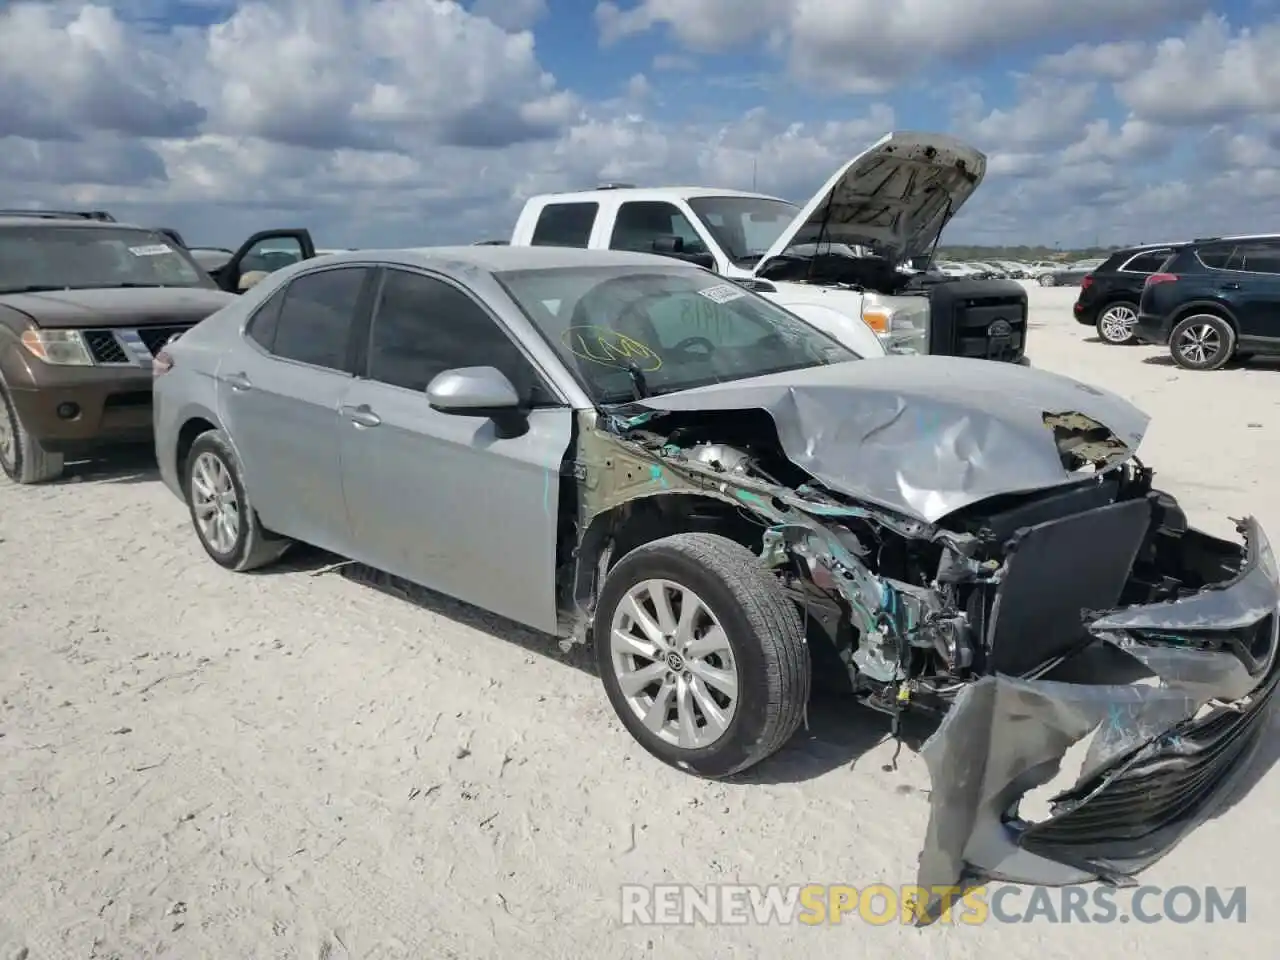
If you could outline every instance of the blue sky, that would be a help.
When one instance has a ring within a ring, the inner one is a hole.
[[[1202,0],[967,0],[841,0],[384,0],[118,0],[110,4],[16,0],[0,9],[0,203],[106,207],[128,218],[178,227],[195,241],[230,245],[254,229],[307,225],[325,246],[448,242],[505,236],[523,199],[534,192],[582,188],[604,179],[750,188],[754,172],[760,189],[801,203],[839,165],[889,129],[937,130],[960,135],[989,156],[988,179],[952,225],[946,240],[1082,244],[1275,229],[1280,222],[1280,0],[1230,0],[1206,8]]]

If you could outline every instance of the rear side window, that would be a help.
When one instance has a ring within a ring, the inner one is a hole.
[[[1130,250],[1112,255],[1098,268],[1097,272],[1113,272],[1119,270],[1133,254]]]
[[[1172,252],[1168,247],[1149,251],[1134,256],[1125,263],[1122,269],[1126,272],[1152,274],[1158,271],[1162,265],[1169,257]]]
[[[553,246],[587,248],[598,210],[598,204],[593,202],[548,204],[541,211],[530,244],[537,246]]]
[[[367,271],[364,267],[350,267],[307,273],[290,282],[285,292],[283,304],[278,315],[272,352],[279,357],[334,370],[343,370],[347,367],[348,345]]]
[[[1215,269],[1229,269],[1229,264],[1235,249],[1235,244],[1211,244],[1199,248],[1196,252],[1197,257],[1204,266]]]
[[[273,352],[279,318],[285,297],[285,290],[281,289],[271,296],[253,315],[248,324],[246,332],[249,337],[269,352]]]

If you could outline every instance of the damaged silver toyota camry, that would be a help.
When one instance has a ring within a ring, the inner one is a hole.
[[[312,543],[555,635],[594,644],[606,693],[623,724],[652,755],[701,776],[728,777],[775,754],[800,725],[813,680],[839,679],[890,726],[907,710],[939,716],[938,730],[922,748],[932,776],[932,813],[918,880],[927,889],[979,877],[1049,883],[1123,879],[1158,858],[1219,803],[1254,755],[1275,705],[1279,585],[1273,550],[1253,519],[1240,521],[1238,543],[1199,533],[1136,456],[1148,418],[1117,395],[1039,370],[944,357],[887,357],[868,362],[756,293],[695,267],[647,255],[538,248],[474,247],[342,254],[280,271],[155,357],[156,447],[164,481],[187,503],[201,546],[222,566],[241,571],[275,560],[293,540]],[[1049,782],[1070,749],[1088,753],[1079,777],[1038,816],[1023,808],[1026,793]]]

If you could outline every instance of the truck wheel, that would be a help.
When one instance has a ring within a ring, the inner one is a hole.
[[[210,558],[223,567],[238,572],[244,572],[272,563],[288,549],[289,541],[271,537],[263,528],[243,486],[239,461],[227,438],[221,431],[211,430],[197,437],[189,452],[183,478],[183,487],[194,527],[201,543]]]
[[[669,764],[706,778],[724,778],[759,763],[782,747],[801,723],[811,683],[809,651],[795,606],[755,554],[738,543],[710,534],[684,533],[645,544],[623,557],[609,574],[599,597],[593,630],[600,675],[613,708],[634,738],[650,753]]]
[[[64,467],[63,454],[47,452],[22,424],[7,388],[0,382],[0,468],[10,480],[24,485],[41,483],[56,479],[62,475]]]
[[[1185,369],[1203,371],[1219,369],[1229,361],[1235,349],[1236,338],[1234,330],[1226,320],[1214,314],[1195,314],[1182,319],[1173,328],[1170,335],[1170,352],[1176,364]]]

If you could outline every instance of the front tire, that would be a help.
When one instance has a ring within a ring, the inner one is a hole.
[[[780,749],[799,727],[807,704],[811,680],[809,652],[796,608],[755,554],[734,541],[710,534],[684,533],[645,544],[623,557],[609,574],[599,596],[593,633],[600,675],[614,710],[640,746],[666,763],[706,778],[724,778],[757,764]]]
[[[0,469],[13,482],[24,485],[43,483],[59,478],[64,470],[64,458],[62,454],[47,452],[22,424],[7,388],[0,382]]]
[[[275,562],[289,546],[289,541],[270,537],[263,528],[243,486],[241,464],[224,432],[212,430],[197,437],[190,450],[184,470],[183,487],[195,531],[207,554],[222,567],[238,572],[245,572]]]
[[[1056,285],[1056,280],[1052,274],[1042,274],[1038,280],[1039,284],[1043,287],[1052,287]]]
[[[1236,336],[1233,327],[1223,318],[1213,314],[1194,314],[1179,321],[1172,329],[1169,340],[1171,356],[1177,365],[1188,370],[1204,371],[1220,369],[1230,360],[1235,350]]]
[[[1120,301],[1108,305],[1099,316],[1095,324],[1098,335],[1106,343],[1113,345],[1128,345],[1137,342],[1134,331],[1137,321],[1137,306],[1131,302]]]

